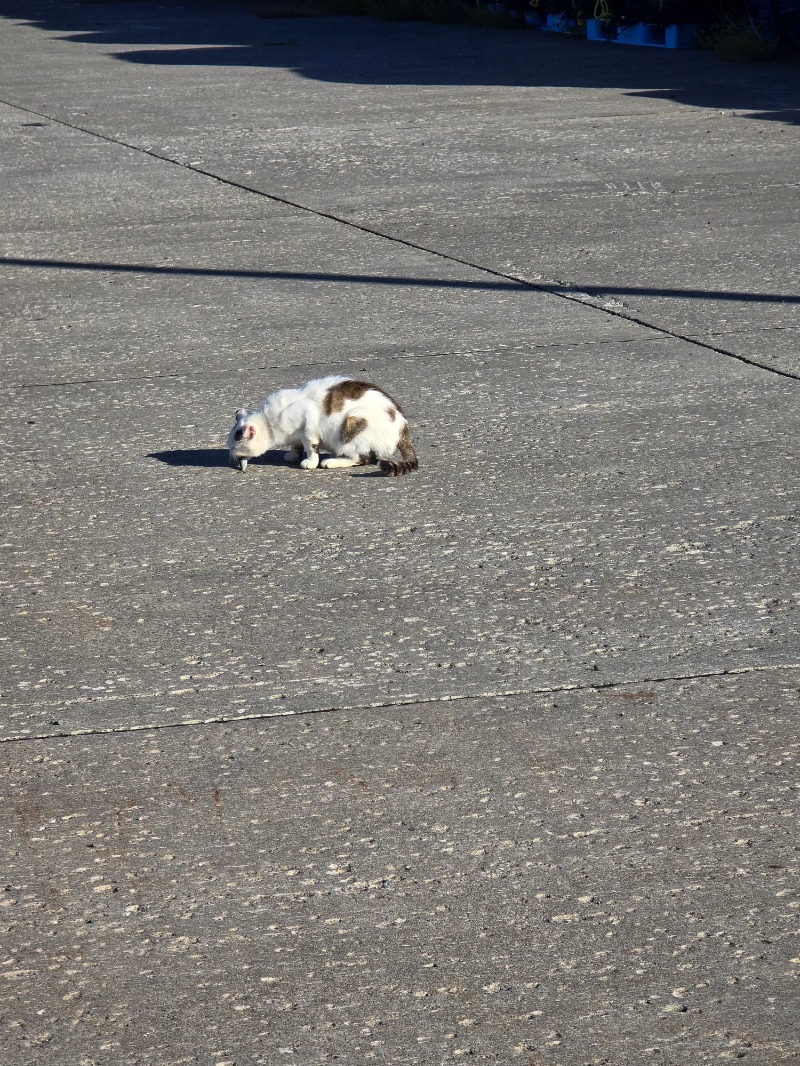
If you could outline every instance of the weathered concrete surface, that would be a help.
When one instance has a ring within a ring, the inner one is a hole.
[[[343,19],[262,20],[243,7],[5,2],[0,49],[3,228],[3,613],[0,736],[6,769],[0,1026],[3,1066],[110,1064],[518,1061],[528,1066],[795,1062],[798,1058],[796,754],[798,684],[797,418],[798,70],[723,66],[712,57],[597,46],[539,36]],[[376,379],[400,398],[414,425],[422,469],[399,482],[359,472],[306,474],[269,459],[235,475],[221,450],[234,408],[284,386],[339,369]]]
[[[5,893],[6,1062],[60,1066],[65,1062],[162,1063],[386,1062],[617,1063],[796,1062],[796,824],[790,763],[797,749],[798,670],[786,672],[578,693],[353,713],[25,743],[14,747]]]
[[[13,4],[4,5],[18,23],[2,57],[17,103],[262,190],[442,252],[532,280],[559,282],[570,291],[596,293],[600,302],[682,334],[723,340],[735,333],[738,351],[771,366],[772,348],[753,328],[783,329],[797,323],[798,274],[796,233],[800,217],[796,149],[800,73],[788,67],[743,70],[700,53],[673,53],[463,28],[388,24],[348,19],[259,21],[246,12],[208,10],[206,20],[189,25],[182,10],[127,5],[126,14],[85,4]],[[114,93],[107,91],[113,66]]]
[[[13,735],[90,728],[158,723],[275,707],[289,710],[684,675],[797,660],[793,587],[797,564],[791,466],[797,440],[764,438],[763,415],[784,426],[796,417],[796,384],[686,344],[656,340],[644,345],[602,344],[356,364],[409,402],[424,463],[417,477],[397,481],[374,475],[309,474],[294,467],[254,464],[244,477],[231,470],[219,446],[220,422],[242,401],[257,400],[265,371],[24,391],[7,419],[6,433],[19,436],[8,475],[10,514],[41,514],[33,539],[23,518],[7,534],[18,555],[10,587],[13,609],[5,728]],[[296,383],[297,367],[269,372],[274,387]],[[309,364],[307,374],[332,373],[338,364]],[[64,557],[76,568],[74,584],[65,585]]]

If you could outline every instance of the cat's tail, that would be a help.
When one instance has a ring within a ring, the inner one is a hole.
[[[401,457],[401,461],[381,459],[379,464],[382,471],[389,476],[395,477],[407,474],[418,469],[418,459],[412,442],[408,424],[404,424],[398,442],[398,448]]]

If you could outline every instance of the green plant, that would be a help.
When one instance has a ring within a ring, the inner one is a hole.
[[[364,0],[365,13],[381,19],[401,21],[410,20],[420,20],[444,23],[465,21],[465,7],[457,0]]]
[[[264,19],[274,19],[308,17],[315,15],[317,11],[309,0],[273,0],[269,3],[255,8],[253,13],[258,17]]]
[[[781,50],[778,43],[763,36],[756,25],[750,19],[741,21],[727,22],[710,30],[703,43],[728,61],[753,63],[774,61],[781,58]]]
[[[367,13],[365,0],[317,0],[317,5],[320,10],[326,14],[345,15],[363,15]]]
[[[718,5],[724,0],[594,0],[590,16],[616,27],[625,27],[642,22],[650,25],[663,26],[685,23],[709,23],[719,17]]]
[[[593,12],[593,17],[599,20],[601,25],[601,31],[606,38],[611,40],[615,39],[624,28],[640,21],[638,15],[630,11],[630,4],[622,0],[597,0]]]
[[[424,0],[423,7],[423,18],[428,21],[440,23],[456,23],[465,21],[467,12],[465,5],[457,0]]]
[[[523,28],[525,24],[524,13],[502,8],[498,9],[480,5],[466,10],[466,22],[471,25],[491,28],[510,29]]]

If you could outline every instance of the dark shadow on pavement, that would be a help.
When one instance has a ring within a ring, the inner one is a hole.
[[[385,23],[374,19],[339,16],[268,19],[258,17],[258,5],[239,0],[228,2],[108,2],[76,3],[65,0],[0,0],[0,14],[65,36],[61,39],[120,50],[111,52],[122,62],[157,66],[274,67],[292,70],[301,77],[325,82],[370,85],[453,86],[466,85],[534,87],[613,88],[634,95],[699,107],[747,112],[743,117],[767,119],[795,125],[800,119],[800,68],[792,64],[746,65],[726,62],[707,52],[663,50],[570,39],[537,31],[511,31],[429,23]]]
[[[255,270],[93,262],[62,260],[1,257],[0,266],[9,266],[101,272],[209,277],[246,278],[258,280],[296,281],[419,287],[439,289],[496,290],[508,291],[529,287],[526,283],[512,280],[483,281],[462,279],[432,278],[321,272],[306,272]]]
[[[226,468],[233,474],[241,474],[230,463],[228,449],[177,449],[147,454],[147,458],[151,458],[172,467],[193,468]],[[247,467],[255,465],[286,468],[303,473],[305,477],[318,476],[333,477],[347,475],[351,477],[378,477],[383,478],[387,476],[383,471],[374,467],[367,469],[355,468],[338,471],[316,471],[309,475],[307,471],[302,471],[298,463],[287,463],[283,457],[283,452],[273,451],[250,460]]]
[[[657,297],[778,304],[800,304],[800,295],[785,293],[757,293],[736,291],[624,286],[568,286],[539,283],[534,281],[498,280],[474,281],[463,279],[400,277],[343,273],[252,270],[93,262],[6,257],[0,259],[0,266],[72,270],[76,271],[234,278],[322,283],[366,284],[386,286],[422,287],[436,289],[496,290],[507,291],[533,290],[567,296],[600,298],[612,295],[635,297]]]
[[[179,449],[147,454],[147,458],[155,459],[170,466],[187,467],[227,467],[231,469],[227,449]]]
[[[198,449],[179,449],[150,453],[146,456],[173,467],[218,468],[228,468],[232,473],[238,473],[230,463],[228,450],[224,448],[211,449],[205,448]],[[249,461],[250,464],[283,467],[292,465],[285,462],[282,452],[268,452],[263,455]]]

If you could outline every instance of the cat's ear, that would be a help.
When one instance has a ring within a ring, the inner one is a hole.
[[[235,419],[237,422],[241,420],[249,414],[248,409],[241,408],[236,410],[235,415]]]
[[[253,439],[256,434],[256,429],[254,425],[248,423],[243,429],[243,435],[244,439],[249,440]]]

